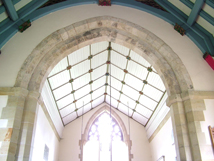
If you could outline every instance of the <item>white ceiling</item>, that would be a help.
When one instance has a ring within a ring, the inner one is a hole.
[[[112,106],[114,108],[129,116],[133,119],[145,126],[148,122],[155,111],[165,92],[165,87],[160,77],[152,66],[144,59],[132,50],[117,44],[110,42],[101,42],[87,46],[72,53],[60,61],[54,68],[48,76],[46,85],[50,89],[60,116],[64,125],[69,123],[90,110],[105,102]],[[108,50],[110,46],[112,50]]]

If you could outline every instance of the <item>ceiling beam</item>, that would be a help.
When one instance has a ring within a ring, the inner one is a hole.
[[[199,13],[201,10],[205,2],[203,1],[205,0],[196,0],[196,1],[188,18],[187,23],[191,26],[194,24],[199,14]]]
[[[7,13],[9,16],[11,20],[15,21],[19,18],[15,8],[12,1],[10,0],[2,0],[3,3],[5,8],[6,8]]]
[[[186,35],[199,47],[202,52],[202,53],[209,52],[213,57],[214,55],[214,44],[213,35],[212,35],[209,33],[199,25],[196,22],[195,24],[191,26],[187,23],[188,17],[181,11],[174,6],[169,2],[166,0],[155,0],[155,2],[156,2],[163,7],[176,18],[182,22],[181,24],[177,23],[180,25],[186,30]]]

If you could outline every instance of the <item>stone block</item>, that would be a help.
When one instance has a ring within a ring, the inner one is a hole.
[[[203,111],[191,111],[193,112],[189,112],[186,114],[188,123],[194,122],[197,121],[205,121],[204,115]]]
[[[188,134],[188,129],[186,124],[182,124],[184,125],[178,125],[174,128],[176,128],[176,134],[179,135],[184,134]]]
[[[192,158],[191,154],[191,150],[189,146],[185,147],[181,147],[179,148],[180,160],[183,161],[193,161]]]
[[[193,111],[202,111],[206,109],[204,102],[204,100],[200,99],[189,99],[185,101],[184,102],[185,110],[186,112]]]
[[[28,111],[24,111],[23,116],[23,122],[26,123],[30,123],[34,124],[35,116],[36,116],[35,112]]]
[[[99,20],[96,19],[98,18],[91,18],[87,20],[88,25],[89,29],[93,29],[103,27],[103,23]]]
[[[181,135],[177,135],[177,139],[179,148],[182,147],[186,146],[185,147],[191,146],[189,144],[189,135],[187,134],[179,134]]]
[[[10,142],[9,149],[8,148],[8,153],[9,153],[15,156],[16,154],[17,147],[17,143]]]
[[[177,114],[171,117],[174,117],[175,124],[176,126],[181,125],[185,125],[186,123],[186,119],[185,114]]]
[[[202,158],[199,146],[197,145],[193,146],[191,146],[193,158],[194,161],[202,161]]]
[[[24,158],[28,158],[29,161],[31,146],[30,145],[22,144],[20,144],[19,149],[18,157],[19,159],[22,158],[23,159]]]
[[[2,155],[6,155],[8,153],[10,142],[8,141],[2,141],[2,144],[0,150],[0,154]]]
[[[181,102],[177,102],[173,104],[170,108],[170,110],[174,113],[171,113],[175,115],[178,114],[184,114],[185,112],[183,105],[183,103]]]
[[[87,21],[82,21],[80,22],[74,23],[73,26],[76,33],[77,34],[88,31],[89,29],[89,27]]]
[[[2,117],[0,118],[5,119],[11,119],[15,118],[19,120],[23,119],[22,118],[23,111],[23,107],[5,107],[2,112]]]
[[[59,33],[57,31],[53,33],[44,39],[36,48],[37,51],[38,49],[38,51],[46,53],[57,44],[61,42],[62,40],[62,39]]]
[[[63,41],[68,39],[69,37],[69,36],[65,28],[64,28],[62,29],[61,29],[57,31],[61,37]]]
[[[188,123],[188,129],[190,133],[194,133],[201,132],[202,131],[201,122],[199,121],[196,121]]]
[[[70,25],[66,27],[65,28],[66,32],[67,31],[69,38],[74,37],[76,34],[75,30],[73,26],[74,25]]]

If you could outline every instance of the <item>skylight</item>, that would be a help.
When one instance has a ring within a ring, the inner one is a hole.
[[[82,48],[72,53],[60,61],[54,68],[48,76],[47,80],[58,110],[60,116],[64,125],[69,123],[90,110],[105,102],[112,105],[112,107],[127,115],[128,115],[128,107],[130,117],[145,126],[157,107],[165,92],[165,87],[159,75],[149,63],[139,55],[130,49],[120,45],[110,42],[99,42]]]

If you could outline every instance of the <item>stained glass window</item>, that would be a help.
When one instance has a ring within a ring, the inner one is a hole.
[[[88,140],[84,147],[83,157],[83,161],[92,161],[90,160],[97,161],[115,161],[119,160],[128,161],[128,146],[124,143],[123,138],[123,134],[120,127],[115,119],[111,117],[110,116],[109,114],[105,112],[105,113],[101,114],[93,123],[89,131],[88,136]]]
[[[91,127],[88,137],[88,140],[95,140],[100,142],[107,141],[111,141],[109,140],[116,141],[123,141],[123,136],[121,130],[119,126],[114,118],[110,117],[110,115],[106,113],[104,113],[96,119]]]

